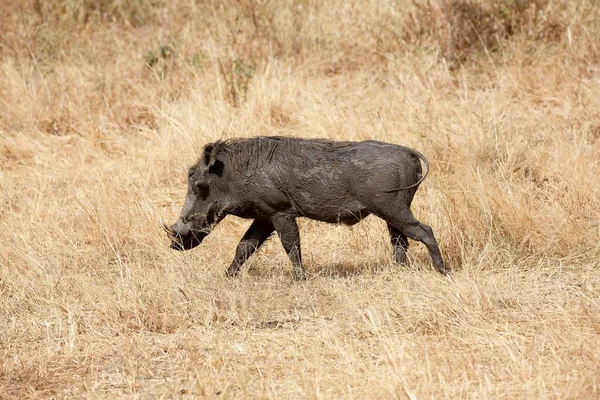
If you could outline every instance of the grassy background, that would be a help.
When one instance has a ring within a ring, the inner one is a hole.
[[[202,1],[3,1],[0,32],[0,398],[55,397],[127,398],[173,396],[289,398],[599,398],[600,387],[600,10],[593,0],[421,1]],[[433,227],[445,257],[455,272],[451,281],[434,272],[424,246],[411,244],[409,268],[394,265],[385,223],[372,217],[351,228],[300,221],[305,266],[314,276],[304,284],[291,283],[291,264],[275,238],[249,261],[241,280],[225,280],[224,272],[249,221],[228,217],[194,252],[171,252],[157,219],[175,220],[183,201],[187,167],[194,162],[203,143],[220,138],[274,134],[356,140],[375,139],[409,145],[428,155],[433,171],[418,192],[412,209],[419,219]]]

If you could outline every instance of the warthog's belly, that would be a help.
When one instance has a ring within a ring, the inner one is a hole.
[[[336,224],[353,225],[357,223],[369,215],[370,213],[364,209],[356,210],[358,211],[345,210],[341,210],[329,210],[325,213],[314,213],[304,214],[305,217],[316,220],[324,222]]]

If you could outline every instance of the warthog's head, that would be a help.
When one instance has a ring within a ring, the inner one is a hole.
[[[188,250],[198,246],[220,220],[223,209],[223,202],[227,195],[223,192],[226,187],[222,179],[224,166],[223,162],[217,159],[215,145],[207,145],[204,150],[202,158],[188,170],[188,190],[181,213],[178,219],[173,225],[169,226],[163,222],[163,228],[171,239],[171,248],[177,250]]]

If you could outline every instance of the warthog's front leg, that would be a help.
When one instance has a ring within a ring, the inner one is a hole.
[[[227,277],[233,277],[239,274],[242,266],[245,262],[264,242],[272,233],[275,229],[272,222],[268,220],[263,220],[255,219],[248,229],[236,248],[236,253],[234,259],[226,272]]]
[[[272,219],[273,224],[279,236],[283,246],[292,263],[293,269],[293,276],[295,280],[306,280],[306,274],[302,265],[301,256],[300,239],[298,227],[295,218],[287,215],[276,214]]]

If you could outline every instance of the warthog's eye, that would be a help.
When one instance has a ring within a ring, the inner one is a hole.
[[[194,169],[190,169],[188,172],[188,179],[191,179],[195,173],[195,170]]]

